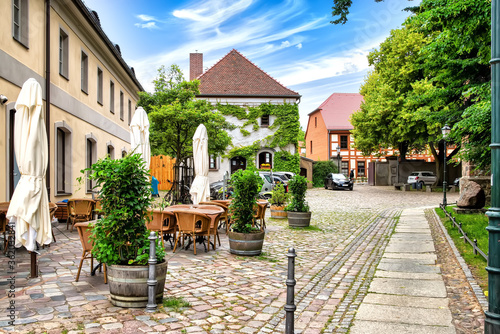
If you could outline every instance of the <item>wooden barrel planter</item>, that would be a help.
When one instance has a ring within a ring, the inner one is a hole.
[[[148,287],[147,282],[149,274],[149,265],[142,266],[110,265],[107,268],[107,276],[110,290],[111,302],[113,305],[121,307],[141,308],[146,307],[148,300]],[[156,276],[157,284],[155,289],[156,303],[162,304],[167,268],[167,261],[156,265]]]
[[[240,233],[228,231],[228,235],[230,248],[230,253],[233,254],[247,256],[255,256],[261,254],[265,235],[265,232],[263,231],[256,233]]]
[[[311,212],[293,212],[289,211],[288,214],[288,223],[290,227],[306,227],[310,225],[311,216]]]
[[[282,219],[286,219],[287,217],[287,213],[288,212],[284,211],[285,206],[277,206],[271,205],[270,210],[271,214],[271,218]]]

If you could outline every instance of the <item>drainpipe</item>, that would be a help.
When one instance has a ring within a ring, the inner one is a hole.
[[[50,202],[50,155],[50,92],[50,6],[50,0],[46,0],[46,48],[46,56],[45,54],[46,62],[46,77],[45,75],[46,82],[45,86],[46,90],[46,116],[45,114],[46,127],[48,150],[49,157],[48,161],[46,177],[46,182],[48,197]]]

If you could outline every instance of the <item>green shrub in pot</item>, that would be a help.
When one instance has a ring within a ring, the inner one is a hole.
[[[99,197],[101,201],[103,217],[94,224],[91,238],[94,243],[92,254],[99,262],[111,265],[147,265],[149,256],[149,233],[146,227],[146,221],[150,219],[147,211],[153,201],[151,195],[149,176],[140,154],[130,154],[120,159],[112,159],[108,157],[100,160],[84,171],[89,172],[89,178],[97,183],[95,188],[99,189]],[[165,252],[158,237],[156,247],[157,263],[164,262]]]
[[[288,183],[288,189],[292,196],[292,198],[290,202],[286,208],[286,211],[291,212],[309,212],[309,207],[305,199],[307,188],[307,184],[308,182],[306,178],[299,175],[295,175]]]
[[[254,211],[254,207],[257,203],[257,197],[263,182],[258,173],[251,170],[237,170],[231,177],[231,185],[233,189],[232,200],[229,208],[232,222],[231,229],[233,232],[244,233],[250,233],[256,230],[252,226]]]

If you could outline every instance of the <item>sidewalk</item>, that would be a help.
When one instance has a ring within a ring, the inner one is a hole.
[[[367,294],[358,310],[350,333],[355,334],[382,333],[417,333],[436,334],[455,333],[445,285],[441,276],[441,270],[436,264],[437,258],[429,225],[424,213],[424,209],[404,209],[399,221],[377,268],[374,279],[371,283]]]

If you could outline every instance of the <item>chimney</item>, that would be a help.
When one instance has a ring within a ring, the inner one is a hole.
[[[201,53],[190,53],[190,81],[196,79],[199,75],[203,74],[203,54]]]

